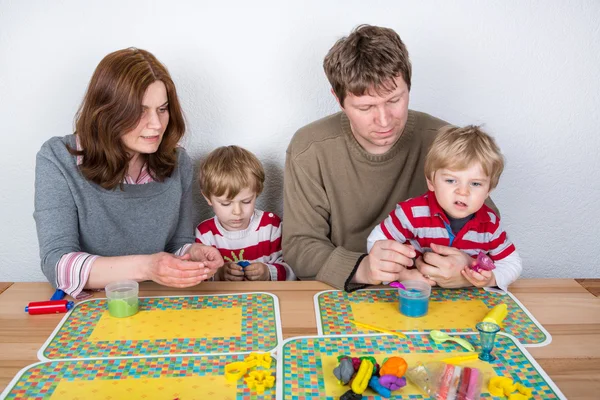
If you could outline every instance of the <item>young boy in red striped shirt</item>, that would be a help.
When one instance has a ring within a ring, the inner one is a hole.
[[[214,211],[216,216],[200,223],[196,229],[196,242],[218,248],[226,263],[215,275],[215,279],[232,281],[253,280],[296,280],[295,276],[288,264],[283,261],[281,246],[281,219],[273,213],[265,212],[254,208],[256,199],[263,189],[265,173],[261,163],[251,152],[237,146],[227,146],[218,148],[211,152],[201,166],[199,182],[203,196]]]
[[[463,251],[475,260],[481,251],[493,261],[493,270],[465,268],[461,273],[472,285],[478,287],[497,286],[504,290],[519,277],[522,270],[521,260],[514,246],[501,226],[499,216],[484,203],[490,193],[497,185],[504,166],[504,159],[494,139],[475,126],[460,128],[448,126],[441,129],[428,152],[425,162],[425,173],[429,191],[424,195],[399,203],[386,219],[374,228],[368,238],[367,251],[379,240],[394,240],[411,245],[419,256],[430,249],[432,243],[454,247]],[[399,279],[425,279],[417,269],[405,269]]]

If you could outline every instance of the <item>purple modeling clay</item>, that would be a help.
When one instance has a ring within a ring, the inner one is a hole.
[[[490,271],[495,269],[495,266],[493,262],[489,256],[482,252],[481,251],[478,255],[477,260],[477,264],[470,267],[470,269],[475,270],[473,271],[478,272],[482,270]]]
[[[394,375],[384,375],[379,378],[379,383],[383,386],[392,391],[394,391],[406,386],[406,378],[404,377],[400,378]]]

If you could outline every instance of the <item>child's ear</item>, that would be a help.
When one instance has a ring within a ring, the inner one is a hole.
[[[212,207],[212,203],[209,198],[209,196],[208,198],[204,192],[201,192],[203,196],[208,204],[208,205]]]
[[[434,187],[432,181],[428,178],[426,178],[427,182],[427,186],[430,191],[434,191]]]

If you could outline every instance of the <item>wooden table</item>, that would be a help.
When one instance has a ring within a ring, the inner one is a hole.
[[[548,346],[527,349],[535,358],[569,399],[600,399],[600,300],[573,279],[521,279],[511,287],[511,291],[533,314],[536,318],[552,334],[552,343]],[[53,292],[48,283],[16,283],[9,286],[0,296],[0,392],[5,387],[21,368],[37,361],[36,353],[55,328],[64,314],[31,316],[23,312],[27,302],[49,299]],[[141,284],[140,296],[147,296],[232,293],[265,291],[275,294],[280,302],[283,333],[284,338],[317,334],[313,300],[314,293],[332,288],[320,282],[206,282],[193,289],[180,290],[162,287],[153,283]],[[95,297],[104,297],[104,292],[97,292]]]
[[[10,287],[13,283],[11,282],[0,282],[0,294]]]

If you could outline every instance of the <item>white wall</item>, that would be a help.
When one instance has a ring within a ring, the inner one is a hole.
[[[0,1],[0,121],[2,144],[0,148],[0,281],[44,280],[40,270],[33,211],[35,153],[48,137],[72,133],[73,118],[94,69],[103,56],[117,49],[134,46],[149,50],[168,66],[178,87],[189,126],[186,146],[196,160],[218,145],[235,143],[253,150],[267,166],[268,182],[261,204],[277,212],[282,212],[282,171],[286,146],[297,128],[337,110],[320,64],[334,41],[362,22],[395,28],[409,48],[414,70],[411,108],[426,111],[455,124],[482,123],[495,135],[509,163],[493,198],[500,207],[506,227],[524,259],[525,277],[600,277],[598,251],[600,144],[600,2],[594,1],[431,1],[333,1],[229,1],[218,7],[214,1]],[[204,204],[197,202],[203,217],[208,215]]]

